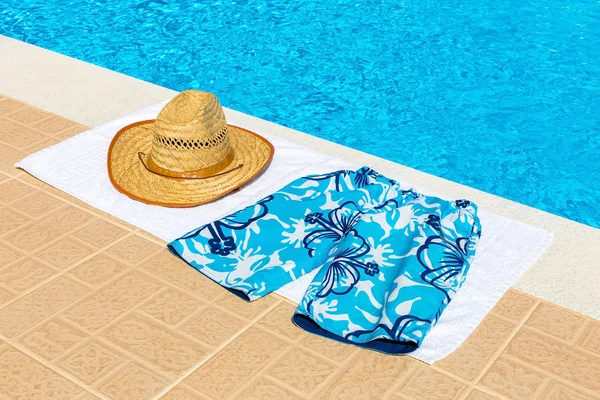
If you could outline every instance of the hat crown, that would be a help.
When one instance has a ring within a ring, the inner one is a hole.
[[[182,173],[202,170],[220,165],[228,158],[232,151],[228,133],[228,127],[223,110],[216,96],[211,93],[192,90],[187,90],[174,97],[160,112],[157,117],[154,129],[152,148],[150,153],[151,165],[160,170]]]

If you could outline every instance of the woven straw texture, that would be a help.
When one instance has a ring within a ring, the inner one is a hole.
[[[134,199],[156,205],[176,207],[187,207],[206,203],[219,198],[241,186],[253,178],[269,164],[274,152],[272,145],[265,139],[251,132],[238,127],[227,125],[223,111],[215,96],[209,93],[186,91],[177,96],[165,106],[155,121],[144,121],[127,126],[117,133],[109,149],[108,160],[108,169],[111,181],[118,190]],[[212,176],[199,179],[183,179],[164,176],[173,174],[199,171],[206,173]]]
[[[153,140],[153,122],[135,126],[121,133],[114,141],[108,159],[112,182],[118,190],[137,200],[158,205],[179,207],[192,206],[212,201],[234,190],[250,180],[255,176],[269,163],[273,153],[272,146],[265,139],[241,128],[229,126],[229,136],[234,152],[234,158],[230,165],[243,164],[242,168],[237,169],[228,173],[205,179],[177,179],[164,177],[148,171],[139,158],[138,152],[148,153],[151,149]]]
[[[189,90],[183,92],[170,101],[157,116],[151,154],[153,162],[159,167],[166,170],[179,172],[192,171],[210,167],[220,162],[227,157],[231,149],[226,120],[222,108],[214,94]]]

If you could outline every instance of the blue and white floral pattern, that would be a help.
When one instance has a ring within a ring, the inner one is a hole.
[[[408,353],[419,346],[465,279],[481,232],[476,206],[468,200],[449,201],[420,194],[366,167],[356,171],[345,170],[298,179],[254,205],[193,231],[169,244],[169,249],[199,271],[245,300],[255,300],[315,269],[320,268],[293,317],[294,323],[308,331],[340,341],[392,354]]]

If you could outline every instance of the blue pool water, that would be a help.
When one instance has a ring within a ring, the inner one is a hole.
[[[168,0],[0,0],[0,33],[176,90],[193,88],[215,92],[224,105],[461,183],[597,227],[600,221],[600,2],[592,0],[478,0],[455,1],[425,0],[390,1],[374,0],[230,0],[208,1]]]

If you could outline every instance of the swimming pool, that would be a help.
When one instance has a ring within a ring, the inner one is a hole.
[[[117,1],[105,0],[3,0],[0,10],[0,33],[176,90],[193,88],[215,92],[224,105],[467,185],[600,228],[600,3],[592,1],[492,0],[453,2],[430,0],[399,1],[329,0],[230,0],[196,1],[174,0]]]

